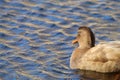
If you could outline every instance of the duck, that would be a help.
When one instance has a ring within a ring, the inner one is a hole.
[[[99,44],[95,45],[95,35],[91,29],[90,27],[82,26],[78,28],[78,31],[77,36],[72,42],[72,44],[78,43],[78,47],[74,49],[71,55],[70,60],[70,68],[73,69],[88,70],[97,72],[104,73],[119,72],[120,70],[120,41],[110,41],[98,43]]]

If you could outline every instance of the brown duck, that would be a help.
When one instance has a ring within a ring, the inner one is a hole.
[[[99,43],[99,44],[95,46],[95,37],[91,29],[87,27],[80,27],[78,30],[77,38],[71,43],[75,44],[73,43],[78,43],[79,45],[73,52],[70,58],[70,68],[73,69],[91,70],[93,71],[105,73],[112,72],[116,72],[120,71],[120,41],[114,41]]]

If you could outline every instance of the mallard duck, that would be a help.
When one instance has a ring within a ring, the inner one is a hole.
[[[70,58],[70,67],[71,69],[75,69],[90,70],[98,72],[107,73],[112,72],[116,72],[120,71],[120,41],[117,41],[103,42],[96,45],[95,44],[95,38],[94,34],[90,28],[88,27],[83,26],[78,29],[78,33],[76,39],[72,41],[73,44],[78,43],[79,46],[74,50]]]

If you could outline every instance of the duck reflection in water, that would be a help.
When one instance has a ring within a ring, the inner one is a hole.
[[[80,75],[80,80],[120,80],[120,73],[119,72],[115,73],[100,73],[92,71],[84,70],[77,70],[75,73],[75,74]]]

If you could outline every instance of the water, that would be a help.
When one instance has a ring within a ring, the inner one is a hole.
[[[75,47],[71,43],[71,42],[75,37],[79,26],[84,25],[91,27],[94,32],[96,35],[96,44],[97,44],[102,41],[105,41],[120,40],[120,0],[66,0],[1,0],[0,3],[0,80],[112,80],[116,78],[116,76],[120,73],[104,74],[88,71],[81,71],[71,70],[69,67],[69,59],[72,52]]]

